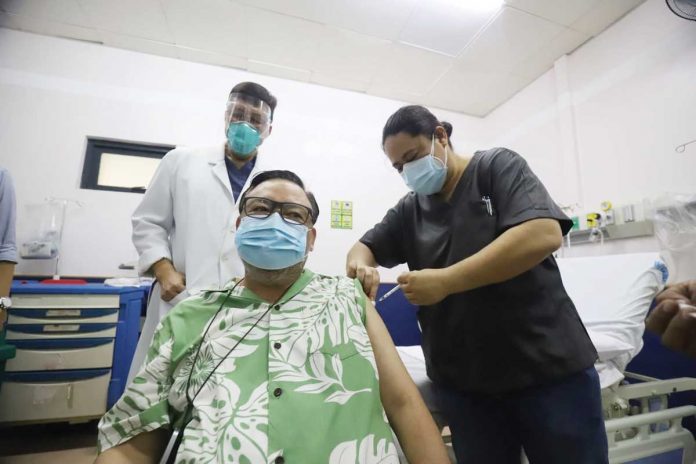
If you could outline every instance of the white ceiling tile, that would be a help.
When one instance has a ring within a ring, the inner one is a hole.
[[[328,25],[346,29],[381,38],[392,40],[398,39],[399,35],[416,4],[417,0],[327,0],[319,2],[316,6],[316,20]]]
[[[332,4],[335,0],[247,0],[239,0],[239,2],[250,6],[275,12],[287,15],[319,22],[320,18],[319,13],[322,3]]]
[[[589,35],[567,28],[565,30],[542,47],[542,49],[531,55],[521,62],[516,65],[510,74],[526,77],[534,78],[538,77],[553,67],[555,61],[562,56],[570,53],[589,39]]]
[[[305,82],[310,80],[311,76],[310,70],[294,68],[270,63],[261,62],[249,59],[247,67],[248,71],[282,78]]]
[[[78,0],[79,4],[88,16],[90,21],[96,28],[138,37],[165,42],[172,42],[162,7],[158,0]]]
[[[527,85],[530,81],[526,78],[518,76],[513,76],[502,73],[450,70],[427,94],[425,99],[428,105],[465,113],[474,116],[483,117],[495,108]]]
[[[330,87],[347,90],[352,90],[361,92],[365,92],[370,84],[365,81],[318,73],[312,73],[310,81],[314,83]]]
[[[3,11],[0,11],[0,27],[11,29],[18,29],[20,28],[14,26],[13,17],[17,15],[12,15]]]
[[[239,57],[197,49],[177,46],[178,53],[178,57],[184,60],[189,61],[220,66],[230,67],[240,69],[246,69],[247,65],[247,61],[246,58]]]
[[[56,22],[82,26],[92,28],[93,24],[89,20],[87,16],[80,7],[76,0],[2,0],[0,3],[0,8],[7,12],[13,13],[24,16]]]
[[[568,26],[588,12],[598,3],[605,0],[505,0],[506,4],[517,9],[522,10],[560,24]]]
[[[17,21],[17,15],[12,14],[4,12],[5,11],[0,11],[0,27],[11,29],[22,30]]]
[[[310,69],[316,61],[320,43],[325,33],[325,26],[312,22],[269,11],[247,7],[245,24],[246,34],[249,38],[248,49],[248,55],[255,60],[302,69]]]
[[[101,32],[94,29],[68,24],[60,23],[21,15],[17,15],[10,13],[0,13],[0,26],[24,31],[53,36],[81,40],[98,43],[102,43]]]
[[[452,56],[457,56],[482,27],[488,22],[495,12],[472,11],[465,8],[466,2],[461,2],[456,6],[439,6],[430,2],[420,2],[414,9],[399,36],[399,40],[406,43],[432,50]]]
[[[414,104],[423,104],[425,100],[425,94],[417,94],[395,90],[391,85],[377,84],[373,82],[366,90],[368,94],[379,97],[392,99]]]
[[[509,72],[513,70],[517,64],[540,49],[552,39],[563,31],[564,27],[557,24],[513,8],[504,7],[500,13],[473,42],[464,51],[456,63],[457,69],[468,70],[475,69],[483,71],[496,71]]]
[[[390,42],[338,28],[325,27],[318,50],[317,58],[311,69],[321,75],[332,76],[338,79],[343,78],[355,81],[369,82],[380,64],[388,54]]]
[[[498,11],[478,12],[465,9],[472,3],[462,0],[420,2],[413,0],[151,0],[0,0],[0,16],[0,26],[44,34],[100,42],[114,47],[215,65],[250,70],[254,72],[345,89],[482,116],[489,112],[551,67],[556,59],[600,32],[644,0],[507,0],[507,5]]]
[[[576,21],[572,23],[571,27],[576,30],[583,32],[592,36],[596,36],[605,29],[627,13],[645,1],[643,0],[612,0],[610,1],[602,1],[596,4],[596,6]]]
[[[179,50],[175,45],[167,43],[161,42],[104,31],[100,31],[104,45],[144,53],[173,58],[179,58]]]
[[[398,43],[391,46],[387,55],[381,63],[373,79],[373,84],[384,87],[391,87],[394,91],[415,94],[424,94],[454,62],[454,58],[422,49]]]
[[[164,13],[174,41],[178,46],[194,48],[224,54],[244,57],[248,56],[248,41],[245,19],[246,7],[226,0],[204,0],[193,2],[189,0],[163,0]]]

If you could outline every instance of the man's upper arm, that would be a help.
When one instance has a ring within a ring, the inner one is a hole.
[[[167,444],[168,434],[164,429],[157,429],[152,431],[142,433],[119,445],[105,451],[97,457],[95,464],[154,464],[158,462]]]
[[[391,408],[401,403],[405,397],[412,395],[418,395],[417,389],[403,363],[398,353],[386,326],[374,306],[369,300],[365,298],[366,320],[366,328],[374,353],[378,371],[381,397],[385,408],[389,414]]]

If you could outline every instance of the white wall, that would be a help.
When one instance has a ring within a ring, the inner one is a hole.
[[[175,145],[209,145],[223,141],[223,111],[229,89],[239,81],[254,80],[268,87],[279,99],[272,136],[266,142],[261,153],[279,167],[295,170],[316,194],[322,210],[319,224],[317,246],[308,263],[316,272],[343,273],[346,250],[391,207],[406,190],[399,176],[391,168],[380,150],[381,130],[387,117],[404,103],[355,93],[217,67],[158,57],[69,40],[34,35],[0,28],[0,165],[9,168],[16,182],[18,205],[18,243],[30,233],[24,214],[26,204],[40,202],[48,196],[71,198],[84,202],[83,209],[70,208],[64,233],[61,272],[65,275],[119,276],[118,264],[137,259],[130,240],[130,215],[142,197],[138,194],[81,190],[79,186],[87,135]],[[471,151],[480,146],[481,120],[447,111],[436,111],[437,116],[455,125],[454,143],[462,150]],[[329,212],[331,199],[354,200],[354,230],[334,230],[329,228]],[[21,261],[16,272],[22,274],[52,274],[49,261]],[[383,274],[384,279],[393,279],[397,270]]]
[[[269,88],[280,98],[273,135],[261,152],[279,166],[296,170],[317,194],[322,210],[317,247],[309,266],[324,273],[342,273],[345,251],[407,190],[380,152],[380,133],[387,116],[404,103],[360,94],[217,67],[152,56],[85,43],[0,29],[0,163],[13,173],[18,189],[20,242],[29,232],[21,214],[25,205],[52,196],[79,199],[86,205],[69,213],[64,239],[62,274],[116,276],[118,264],[137,258],[130,241],[130,215],[141,197],[135,194],[79,190],[86,135],[181,145],[208,145],[223,140],[223,108],[230,87],[241,80],[256,80]],[[661,0],[649,0],[604,32],[584,45],[483,120],[435,109],[437,115],[454,123],[454,142],[459,154],[493,146],[507,146],[523,154],[560,204],[579,203],[586,210],[596,210],[603,199],[617,204],[638,202],[666,191],[696,192],[696,146],[691,145],[684,154],[674,153],[674,146],[696,138],[696,26],[671,14]],[[565,252],[566,256],[657,250],[653,237],[577,247]],[[354,229],[347,231],[329,229],[329,200],[354,200]],[[18,273],[51,273],[47,262],[20,262]],[[386,280],[393,279],[398,270],[383,274]]]
[[[610,200],[616,205],[639,202],[666,192],[696,193],[696,145],[691,145],[682,155],[674,152],[676,146],[696,138],[696,29],[694,23],[675,17],[661,0],[648,0],[600,35],[557,63],[555,67],[485,118],[486,137],[490,145],[504,145],[517,150],[528,159],[556,199],[563,204],[579,203],[586,211],[597,210],[601,201]],[[565,255],[582,255],[657,250],[657,243],[652,237],[604,243],[604,247],[589,245],[574,248]]]

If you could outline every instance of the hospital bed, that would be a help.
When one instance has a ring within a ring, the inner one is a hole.
[[[654,296],[663,288],[661,270],[654,264],[660,257],[654,253],[641,253],[585,258],[559,259],[559,266],[566,289],[573,300],[593,342],[597,348],[599,359],[595,365],[600,377],[605,421],[609,445],[610,463],[653,464],[696,464],[696,443],[691,432],[682,427],[682,419],[696,415],[696,404],[668,408],[668,397],[677,392],[696,391],[696,378],[657,379],[626,372],[626,366],[640,351],[643,345],[644,322]],[[445,426],[446,422],[436,403],[434,388],[426,374],[424,357],[420,346],[398,346],[398,352],[439,426]]]

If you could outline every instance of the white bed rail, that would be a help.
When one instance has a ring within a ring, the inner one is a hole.
[[[684,377],[665,380],[655,380],[647,382],[625,385],[620,386],[618,389],[620,396],[626,400],[663,395],[687,391],[696,391],[696,378],[692,378]]]
[[[653,424],[666,422],[670,422],[670,428],[666,432],[682,428],[681,423],[681,419],[692,416],[696,416],[696,406],[682,406],[675,408],[657,411],[609,420],[605,421],[606,432],[612,432],[632,428],[640,428],[641,430],[637,437],[643,433],[643,438],[650,434],[649,426]]]
[[[672,454],[670,460],[665,462],[676,462],[673,453],[680,453],[679,462],[686,464],[694,463],[696,451],[694,445],[694,439],[690,432],[682,427],[682,418],[696,416],[696,406],[682,406],[680,407],[613,419],[605,421],[609,447],[610,464],[628,463],[647,457],[659,456],[665,453]],[[616,440],[617,432],[633,429],[638,432],[632,438]],[[667,429],[660,431],[651,431],[651,424],[668,424]]]

